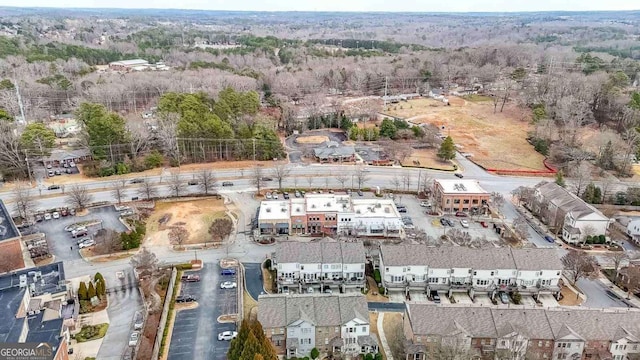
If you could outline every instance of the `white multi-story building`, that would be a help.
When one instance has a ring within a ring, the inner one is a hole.
[[[260,295],[258,301],[258,319],[262,325],[266,336],[274,346],[279,355],[283,355],[287,358],[309,356],[312,349],[316,348],[322,353],[344,353],[350,355],[373,353],[378,353],[378,344],[376,336],[370,336],[370,329],[368,309],[366,298],[361,294],[331,294],[290,294]]]
[[[365,285],[365,266],[366,256],[363,244],[358,242],[313,242],[309,243],[295,242],[280,242],[272,256],[272,269],[277,270],[277,284],[279,292],[312,292],[325,291],[329,289],[335,290],[351,288],[362,289]]]
[[[326,194],[305,194],[305,198],[295,198],[284,201],[267,200],[262,202],[258,216],[258,225],[262,234],[313,234],[380,237],[404,237],[402,217],[398,211],[393,200],[376,198],[370,199],[353,199],[350,195]]]
[[[536,295],[543,293],[557,294],[560,290],[559,283],[563,266],[555,249],[518,249],[508,248],[474,249],[463,247],[452,247],[440,248],[421,245],[381,245],[379,264],[383,286],[389,291],[403,291],[408,294],[410,290],[429,291],[468,292],[473,297],[476,292],[485,292],[495,296],[496,291],[515,292]]]

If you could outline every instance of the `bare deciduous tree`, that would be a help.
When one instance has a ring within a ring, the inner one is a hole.
[[[291,172],[289,168],[285,165],[288,165],[284,163],[278,163],[273,167],[272,172],[273,176],[277,179],[278,183],[278,189],[281,190],[282,188],[282,184],[283,180],[287,178]]]
[[[126,180],[122,179],[121,179],[111,182],[111,192],[112,196],[116,199],[118,204],[122,203],[122,199],[125,195],[125,190]]]
[[[523,240],[527,240],[529,237],[529,226],[527,222],[523,216],[518,216],[513,222],[513,228],[515,233],[519,238]]]
[[[163,153],[170,157],[174,161],[178,162],[180,157],[178,144],[177,140],[178,136],[177,124],[179,119],[177,114],[161,114],[158,121],[158,128],[156,132],[161,148],[162,146]]]
[[[150,251],[144,246],[140,251],[131,258],[130,262],[133,268],[138,270],[144,272],[154,273],[157,269],[159,261],[154,253]]]
[[[579,279],[593,276],[596,272],[596,260],[590,255],[584,252],[571,249],[567,254],[563,256],[561,260],[564,266],[564,271],[574,286]]]
[[[18,214],[25,222],[29,223],[32,216],[34,212],[36,205],[36,201],[34,197],[31,193],[31,188],[29,184],[25,182],[17,182],[12,192],[14,201],[14,206],[15,210]]]
[[[491,201],[496,209],[501,209],[504,204],[504,197],[502,194],[502,193],[497,192],[493,192],[491,195]]]
[[[588,163],[583,162],[576,167],[573,167],[569,174],[573,178],[574,182],[575,192],[576,196],[581,197],[583,192],[586,185],[591,182],[591,171]]]
[[[214,190],[217,181],[213,171],[207,169],[203,169],[198,172],[197,176],[198,182],[198,186],[207,196],[210,191]]]
[[[523,203],[528,204],[533,198],[534,189],[528,187],[520,186],[512,191],[511,194],[516,197],[519,205]]]
[[[412,176],[411,172],[409,171],[404,171],[402,175],[402,180],[405,190],[405,191],[409,191],[411,186]]]
[[[188,230],[181,226],[176,226],[171,229],[168,235],[169,240],[173,244],[181,245],[189,238],[189,234]]]
[[[370,175],[369,177],[368,173],[363,166],[357,166],[354,172],[355,179],[359,190],[364,186],[364,184],[370,180]]]
[[[308,184],[308,188],[311,189],[313,184],[316,177],[316,175],[310,175],[306,177],[306,180]]]
[[[340,184],[342,189],[346,188],[345,187],[345,184],[348,179],[348,176],[345,174],[341,172],[336,174],[335,173],[334,177]]]
[[[67,200],[70,205],[79,210],[85,209],[87,205],[93,201],[93,197],[90,193],[86,186],[75,184],[71,188],[67,196]]]
[[[94,252],[98,254],[111,254],[118,251],[122,250],[122,243],[121,238],[119,233],[110,229],[99,229],[94,238],[96,242],[96,244],[94,248]]]
[[[233,231],[233,222],[227,217],[215,219],[208,229],[209,234],[210,234],[213,241],[215,242],[217,241],[221,243],[231,235]]]
[[[185,182],[184,181],[180,176],[179,174],[173,174],[170,178],[168,184],[170,190],[174,195],[175,197],[179,197],[181,193],[185,190],[186,186]]]
[[[157,196],[158,193],[156,187],[147,179],[145,179],[140,185],[138,189],[137,190],[137,194],[138,192],[139,196],[143,197],[147,200],[149,200]]]
[[[256,187],[258,195],[260,193],[264,183],[264,172],[262,168],[263,167],[255,166],[252,171],[251,176],[251,183]]]
[[[402,184],[402,180],[396,175],[390,181],[391,185],[393,185],[395,189],[396,192],[399,191],[400,185]]]
[[[623,262],[629,259],[629,257],[624,251],[620,251],[618,252],[614,252],[610,257],[611,261],[613,262],[615,273],[615,279],[619,278],[618,277],[618,273],[619,273],[622,262]]]

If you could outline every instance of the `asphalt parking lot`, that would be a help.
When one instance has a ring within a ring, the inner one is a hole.
[[[101,228],[110,229],[120,232],[126,231],[126,227],[119,221],[118,213],[113,206],[106,206],[89,209],[88,215],[82,216],[71,216],[61,217],[58,219],[44,220],[35,224],[32,231],[45,233],[48,240],[49,248],[50,252],[54,255],[58,261],[65,261],[81,259],[78,248],[70,233],[64,230],[65,226],[80,222],[92,220],[102,220],[102,223],[88,227],[88,231],[90,235]]]
[[[220,283],[224,281],[236,281],[236,276],[220,276],[221,269],[217,263],[205,263],[203,269],[192,273],[200,275],[200,282],[182,283],[182,295],[194,295],[197,299],[198,307],[194,309],[182,310],[177,312],[172,334],[168,358],[172,360],[211,359],[225,360],[229,345],[229,341],[217,341],[218,333],[228,330],[235,330],[235,324],[230,323],[222,324],[217,322],[217,318],[222,315],[237,312],[237,289],[220,289]]]

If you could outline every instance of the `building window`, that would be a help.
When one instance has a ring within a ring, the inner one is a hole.
[[[362,327],[362,332],[365,333],[367,332],[367,327],[365,326]]]
[[[469,199],[464,199],[463,202],[463,204],[469,204]]]
[[[489,280],[480,280],[479,278],[476,282],[477,285],[480,286],[487,286],[489,284]]]

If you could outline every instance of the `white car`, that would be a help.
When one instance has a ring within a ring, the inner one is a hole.
[[[220,288],[223,289],[233,289],[237,287],[237,283],[235,282],[227,281],[220,283]]]
[[[428,202],[424,201],[420,203],[420,206],[423,207],[431,207],[431,204]]]
[[[140,336],[139,332],[135,331],[131,333],[129,340],[129,346],[136,346],[139,338]]]
[[[80,249],[87,248],[95,245],[96,244],[94,240],[92,239],[85,241],[81,243],[78,245]]]
[[[274,193],[273,195],[273,199],[278,200],[278,194]]]
[[[307,290],[307,293],[314,293],[314,291],[313,287],[309,287]]]
[[[268,199],[272,199],[272,195],[271,192],[267,192],[265,195],[265,198]]]
[[[218,340],[221,341],[229,341],[235,338],[236,338],[238,333],[235,331],[225,331],[223,332],[218,334]]]
[[[55,219],[59,219],[60,217],[59,211],[58,213],[57,211],[52,213],[52,218]]]
[[[52,215],[49,213],[45,213],[44,216],[44,220],[50,220],[52,219]]]
[[[70,162],[69,163],[69,167],[73,167],[72,168],[76,166],[76,164],[72,161]]]
[[[464,220],[460,220],[460,223],[462,227],[467,228],[469,227],[469,222],[467,220],[463,219]]]

